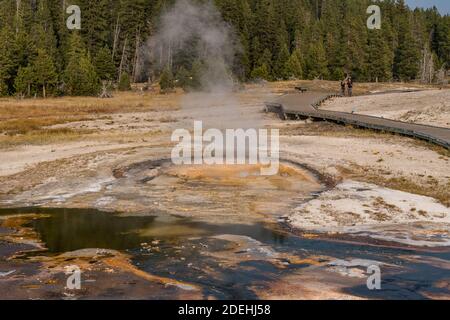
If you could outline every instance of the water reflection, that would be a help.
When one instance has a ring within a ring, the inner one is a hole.
[[[55,209],[33,208],[20,208],[18,209],[0,209],[0,215],[27,214],[45,214],[43,218],[32,220],[27,226],[31,227],[36,231],[51,253],[60,253],[82,249],[91,248],[125,250],[138,248],[142,243],[157,240],[162,240],[168,242],[177,242],[190,237],[209,236],[220,234],[246,235],[264,243],[275,244],[282,244],[285,237],[281,234],[274,232],[261,223],[250,225],[224,224],[211,224],[186,218],[141,216],[126,216],[89,209]]]
[[[42,216],[35,219],[30,219],[27,225],[36,231],[50,253],[61,253],[88,248],[111,249],[129,252],[132,257],[132,262],[144,271],[166,277],[174,277],[179,280],[201,284],[207,294],[223,299],[234,298],[247,299],[256,298],[253,288],[255,283],[276,282],[283,275],[308,266],[292,264],[280,269],[272,264],[271,251],[302,257],[319,256],[327,256],[336,259],[363,259],[374,260],[393,266],[400,266],[407,272],[396,272],[383,275],[383,291],[370,291],[364,286],[345,289],[350,293],[369,298],[422,299],[421,289],[432,293],[447,292],[446,288],[438,288],[433,284],[448,278],[448,270],[444,265],[450,258],[450,251],[434,252],[418,251],[407,249],[370,246],[365,244],[343,243],[327,240],[301,238],[285,232],[275,226],[261,223],[249,224],[216,224],[175,217],[126,216],[89,209],[60,209],[22,208],[20,209],[0,209],[0,216],[8,216],[20,214],[37,214]],[[226,264],[213,253],[230,251],[230,257],[253,254],[257,257],[266,253],[268,258],[235,261],[233,267]],[[249,239],[250,249],[235,249],[233,244],[218,237],[225,234],[243,237]],[[429,264],[425,259],[439,258],[443,262],[442,266]],[[417,257],[410,261],[401,257]],[[149,250],[145,244],[155,248]]]

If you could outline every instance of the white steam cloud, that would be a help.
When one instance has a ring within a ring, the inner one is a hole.
[[[196,60],[201,62],[203,66],[200,78],[201,90],[209,92],[230,91],[235,83],[231,71],[236,53],[240,47],[232,27],[223,20],[220,13],[211,1],[197,2],[190,0],[178,0],[172,7],[162,14],[156,34],[150,38],[146,44],[145,58],[150,65],[150,69],[159,71],[167,66],[172,68],[182,61],[190,63]]]

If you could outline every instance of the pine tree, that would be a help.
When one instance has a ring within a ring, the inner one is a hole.
[[[287,80],[289,76],[289,75],[286,71],[286,66],[290,58],[290,54],[288,48],[286,44],[283,44],[281,49],[278,55],[275,63],[274,72],[275,76],[279,79]]]
[[[419,47],[417,41],[417,37],[414,36],[412,30],[412,26],[409,20],[409,13],[405,12],[403,17],[401,17],[399,32],[399,44],[395,53],[394,68],[394,75],[398,80],[407,81],[415,79],[419,72],[420,56],[421,56]]]
[[[36,7],[35,17],[33,26],[29,33],[29,37],[32,44],[36,49],[44,49],[46,52],[56,64],[60,71],[62,67],[62,63],[59,58],[57,47],[58,43],[56,38],[50,9],[52,0],[43,0],[37,2]]]
[[[121,76],[119,81],[119,85],[118,87],[120,91],[127,91],[131,90],[131,86],[130,77],[128,73],[124,72]]]
[[[276,16],[274,4],[275,0],[265,0],[263,1],[258,1],[255,15],[256,15],[255,19],[254,30],[256,36],[258,37],[260,45],[263,50],[268,49],[273,56],[275,53],[275,47],[277,43],[277,36],[276,32],[279,21],[278,21]]]
[[[172,72],[169,67],[166,67],[161,75],[160,80],[160,87],[162,92],[169,92],[174,89],[175,86]]]
[[[237,40],[231,45],[241,48],[235,52],[233,64],[230,68],[236,78],[244,81],[251,77],[261,77],[269,80],[303,76],[308,78],[341,79],[347,71],[360,81],[386,81],[391,79],[414,80],[418,76],[422,51],[425,47],[437,68],[450,68],[450,15],[443,16],[435,9],[417,9],[413,11],[407,7],[404,0],[376,1],[382,10],[382,30],[368,30],[366,26],[366,10],[371,0],[213,0]],[[95,93],[97,87],[96,72],[102,80],[116,79],[119,74],[128,73],[132,79],[138,79],[138,49],[148,37],[158,31],[157,27],[162,13],[173,4],[175,0],[99,0],[95,1],[81,0],[77,2],[68,0],[0,0],[0,95],[40,93],[45,89],[35,81],[30,84],[26,73],[37,58],[39,50],[44,50],[54,65],[58,78],[64,82],[67,94],[85,92]],[[174,54],[172,68],[182,74],[186,72],[192,76],[190,87],[199,89],[202,85],[202,61],[194,62],[197,44],[192,40],[190,49]],[[66,28],[66,6],[77,3],[82,8],[82,31],[75,32]],[[162,70],[146,64],[150,74],[159,74]],[[80,36],[78,49],[73,44],[73,33]],[[92,90],[87,89],[86,81],[92,81]],[[91,67],[91,56],[94,62],[94,73]],[[120,72],[115,68],[121,65]],[[52,89],[53,84],[45,88]]]
[[[450,68],[450,15],[446,15],[448,16],[443,17],[437,21],[436,25],[436,29],[434,41],[435,52],[436,52],[442,65],[443,63],[448,68]]]
[[[270,81],[271,79],[271,78],[267,64],[263,63],[262,65],[254,69],[251,74],[252,79],[256,79],[254,80],[260,79]]]
[[[82,36],[86,44],[87,49],[92,55],[96,55],[98,51],[106,46],[112,37],[111,32],[112,32],[111,27],[113,20],[111,6],[112,0],[80,0],[80,7],[82,11]]]
[[[12,30],[7,26],[6,26],[0,30],[0,44],[1,42],[0,51],[0,96],[4,95],[8,95],[12,92],[14,85],[14,81],[15,71],[17,67],[17,63],[14,54],[15,43],[14,40],[14,34]]]
[[[115,68],[112,58],[112,56],[111,52],[108,47],[105,46],[99,50],[96,56],[95,55],[94,63],[97,74],[99,76],[100,80],[111,80],[115,78],[116,71]]]
[[[266,68],[269,73],[270,77],[272,74],[272,68],[271,66],[273,61],[272,56],[272,54],[270,50],[266,48],[263,52],[264,53],[260,54],[259,58],[256,64],[257,68],[258,67],[265,65]]]
[[[303,75],[303,70],[301,60],[299,57],[300,53],[298,49],[296,49],[291,55],[289,59],[286,63],[284,72],[287,78],[289,78],[293,77],[297,79],[302,79]]]
[[[334,0],[327,0],[322,7],[321,18],[323,34],[324,43],[330,76],[330,80],[339,80],[343,79],[345,73],[344,69],[346,61],[345,39],[344,26],[345,17],[344,12],[346,11],[342,6],[341,2]]]
[[[367,34],[368,29],[366,25],[366,20],[367,16],[360,14],[367,9],[367,4],[359,0],[348,0],[344,16],[345,25],[343,35],[342,43],[343,45],[341,50],[344,54],[345,59],[344,70],[346,73],[350,73],[354,79],[363,80],[367,78],[367,41],[368,43]]]
[[[323,46],[321,41],[317,41],[316,43],[312,43],[310,44],[307,56],[306,61],[307,74],[309,79],[322,78],[328,78],[329,74],[327,66],[327,62],[325,50]]]
[[[16,78],[15,79],[15,90],[18,95],[22,97],[30,96],[31,94],[32,85],[34,81],[34,76],[33,71],[31,67],[20,67]]]
[[[394,72],[397,79],[404,81],[414,80],[418,74],[419,70],[420,54],[420,50],[416,47],[415,43],[415,39],[412,35],[408,34],[401,38],[403,38],[396,52]]]
[[[236,46],[240,46],[241,50],[237,51],[233,67],[233,72],[237,75],[239,79],[244,80],[249,77],[251,68],[250,61],[250,30],[253,17],[250,6],[247,0],[216,0],[215,2],[219,9],[224,20],[234,26],[239,42],[232,45]]]
[[[196,90],[201,89],[203,83],[202,82],[202,76],[204,69],[204,67],[200,60],[196,60],[192,65],[191,72],[191,88]]]
[[[12,27],[13,25],[14,27],[15,11],[16,10],[14,1],[0,1],[0,27],[3,28],[6,26]]]
[[[84,48],[84,45],[78,33],[73,33],[70,42],[70,50],[68,56],[69,58],[67,66],[64,73],[64,81],[66,86],[66,90],[70,95],[79,96],[83,95],[87,96],[92,95],[98,95],[100,88],[100,82],[93,65],[88,54]]]
[[[21,30],[16,34],[15,39],[14,56],[18,66],[25,67],[34,59],[37,54],[37,50],[35,45],[32,42],[29,36],[25,31]]]
[[[177,87],[183,88],[186,91],[192,88],[192,78],[188,70],[182,66],[183,67],[180,67],[176,75],[176,83]]]
[[[250,54],[250,66],[251,70],[252,70],[257,67],[262,63],[260,62],[261,56],[261,52],[263,51],[260,44],[259,40],[257,36],[256,36],[252,38],[251,42],[251,46],[249,54]]]
[[[120,31],[119,38],[119,42],[116,49],[120,49],[120,54],[115,55],[116,65],[119,65],[123,55],[122,71],[124,71],[134,75],[133,73],[136,62],[136,46],[141,44],[142,40],[146,38],[150,26],[147,15],[150,11],[154,4],[153,1],[143,0],[117,0],[117,16],[113,18],[118,20]]]
[[[42,95],[45,99],[47,95],[47,90],[53,86],[57,83],[57,75],[55,67],[53,62],[50,56],[43,49],[39,49],[38,54],[36,58],[31,66],[33,77],[34,82],[42,89]]]
[[[383,37],[382,30],[372,30],[369,32],[368,55],[368,81],[387,81],[391,80],[392,76],[392,69],[393,59],[391,51]]]

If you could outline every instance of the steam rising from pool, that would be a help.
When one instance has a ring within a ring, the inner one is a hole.
[[[224,21],[220,13],[212,2],[199,3],[188,0],[178,0],[172,7],[162,14],[158,28],[158,32],[148,40],[144,52],[144,60],[150,63],[152,68],[160,70],[166,67],[172,68],[176,62],[184,59],[190,62],[198,61],[205,65],[201,69],[200,79],[202,91],[211,92],[228,92],[232,89],[234,82],[231,72],[235,55],[240,49],[240,45],[231,26]]]

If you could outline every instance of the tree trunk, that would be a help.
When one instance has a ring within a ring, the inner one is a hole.
[[[116,24],[114,28],[113,46],[112,54],[112,58],[114,61],[115,53],[117,48],[117,44],[120,32],[119,19],[119,15],[118,15]]]
[[[45,100],[46,96],[46,86],[47,85],[43,84],[43,97]]]
[[[19,32],[20,12],[21,0],[16,0],[16,34],[20,33]]]
[[[140,30],[138,29],[136,36],[135,51],[133,65],[132,78],[134,82],[137,82],[138,67],[139,59],[139,53],[140,35]]]
[[[66,12],[66,0],[62,0],[62,21],[64,25],[65,20],[66,20],[65,16]]]
[[[122,74],[123,66],[125,62],[125,54],[127,43],[127,39],[128,39],[126,36],[124,43],[122,54],[119,70],[119,76],[118,80],[120,81],[121,76]]]

